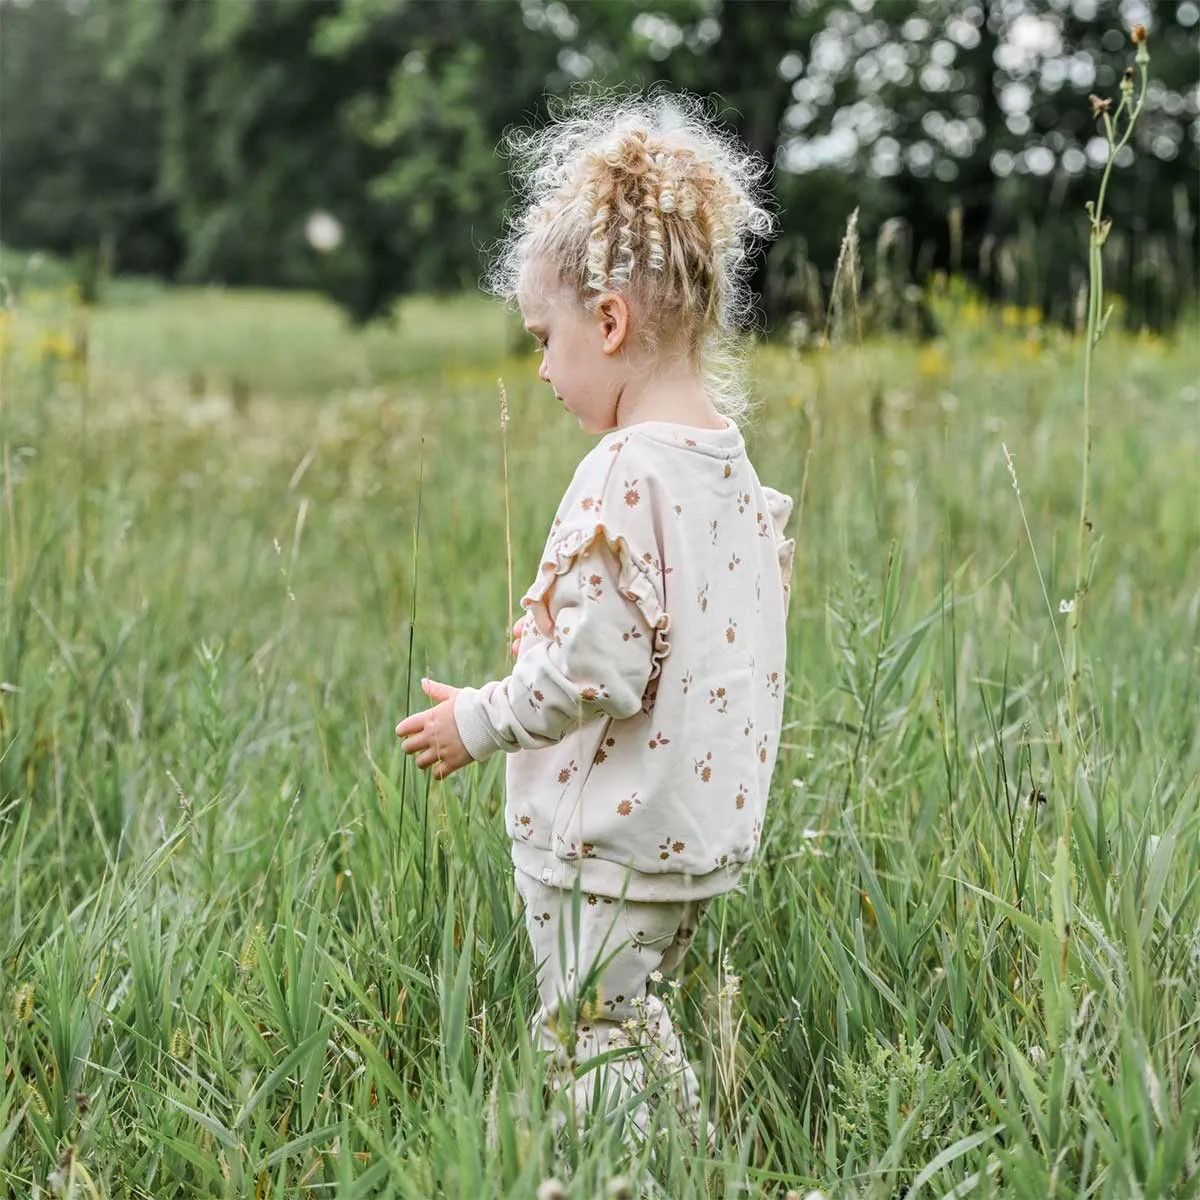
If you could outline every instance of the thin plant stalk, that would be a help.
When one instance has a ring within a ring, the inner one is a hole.
[[[1131,38],[1137,49],[1135,61],[1141,78],[1134,101],[1134,68],[1127,69],[1120,84],[1120,100],[1115,112],[1110,115],[1111,100],[1092,96],[1093,114],[1102,117],[1109,153],[1095,202],[1088,202],[1089,228],[1089,292],[1083,372],[1084,435],[1080,491],[1080,511],[1076,540],[1076,573],[1070,609],[1068,649],[1069,659],[1067,732],[1068,806],[1062,835],[1069,844],[1071,818],[1077,794],[1077,774],[1083,741],[1077,720],[1081,683],[1082,611],[1090,574],[1085,555],[1087,534],[1093,529],[1090,512],[1091,463],[1093,442],[1092,381],[1096,345],[1104,332],[1112,309],[1103,312],[1103,271],[1102,252],[1112,224],[1103,214],[1104,201],[1115,161],[1130,139],[1146,95],[1149,57],[1144,26],[1138,25],[1133,28]],[[1127,119],[1123,131],[1119,128],[1122,115]]]
[[[419,564],[418,559],[423,487],[424,441],[422,436],[420,443],[416,505],[416,513],[413,531],[412,556],[412,590],[411,594],[404,710],[406,714],[412,710],[412,686],[413,658],[417,609],[417,587],[419,575]],[[403,846],[403,834],[406,799],[406,786],[409,756],[402,756],[400,786],[401,805],[398,834],[399,844]]]
[[[510,499],[507,445],[507,433],[509,421],[509,405],[505,386],[502,377],[498,382],[500,396],[500,423],[502,451],[505,522],[506,571],[507,588],[506,631],[511,627],[514,609],[513,594],[513,565],[511,530]],[[504,648],[508,648],[507,638]]]

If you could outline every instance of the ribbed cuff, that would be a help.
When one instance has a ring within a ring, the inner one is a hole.
[[[461,688],[455,697],[453,713],[460,738],[472,759],[478,762],[483,761],[501,749],[483,712],[483,702],[480,692],[473,688]]]

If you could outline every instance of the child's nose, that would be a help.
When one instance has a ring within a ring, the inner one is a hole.
[[[550,383],[550,378],[548,372],[548,367],[546,359],[544,355],[539,366],[538,376],[540,380],[546,383]]]

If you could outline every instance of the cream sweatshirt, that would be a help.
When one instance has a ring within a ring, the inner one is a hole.
[[[735,424],[716,431],[649,421],[607,434],[581,462],[552,524],[537,580],[520,601],[527,611],[518,658],[510,677],[458,692],[454,716],[465,746],[475,760],[508,751],[506,819],[515,867],[551,886],[571,887],[577,878],[585,892],[643,900],[703,899],[731,889],[758,846],[781,727],[786,653],[785,622],[795,541],[782,537],[792,500],[760,484]]]

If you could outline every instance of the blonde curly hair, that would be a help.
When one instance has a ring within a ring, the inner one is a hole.
[[[697,361],[714,405],[735,420],[748,408],[741,368],[754,304],[747,280],[754,253],[775,225],[760,189],[768,164],[717,129],[710,106],[692,96],[657,94],[648,96],[577,93],[555,108],[543,129],[510,131],[504,144],[511,161],[519,201],[486,281],[488,291],[514,302],[530,262],[548,264],[586,308],[608,292],[625,296],[640,318],[638,328],[651,346],[680,339]]]

